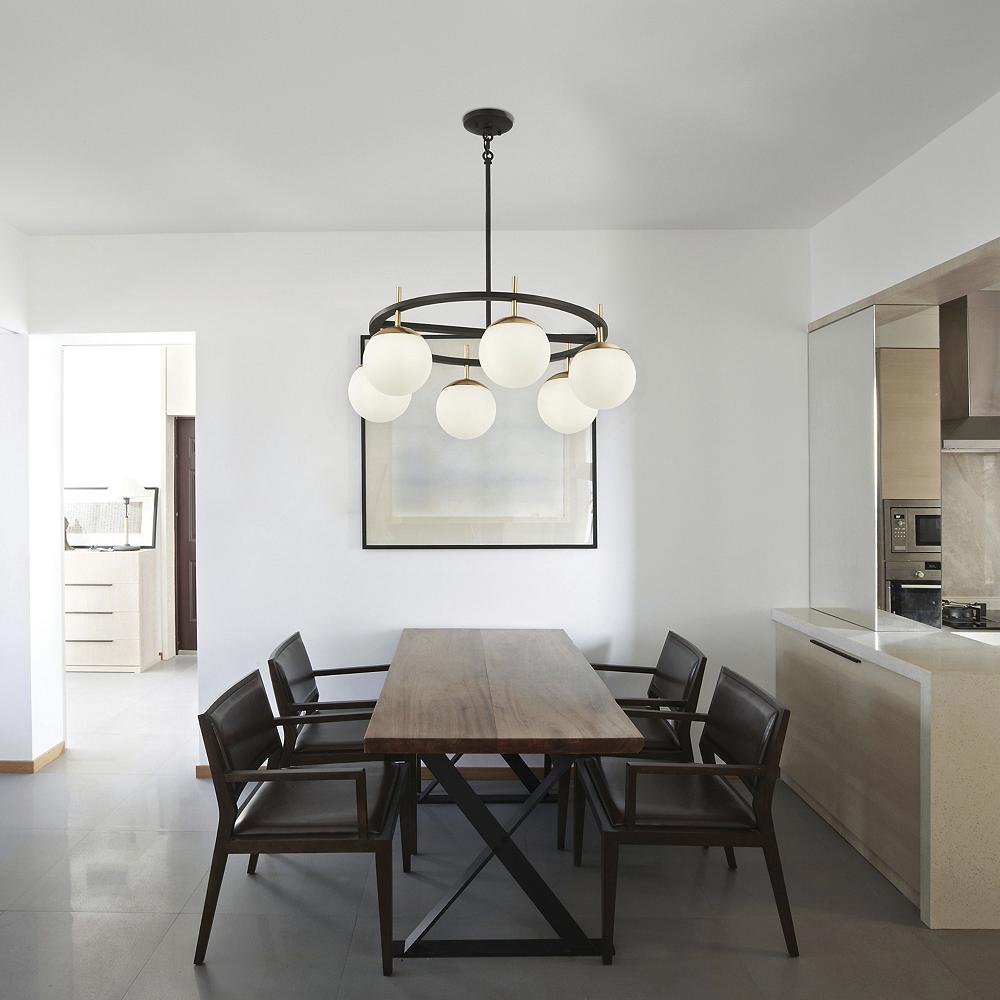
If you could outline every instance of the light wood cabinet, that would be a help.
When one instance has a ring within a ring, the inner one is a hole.
[[[833,652],[788,627],[777,625],[777,696],[790,710],[791,716],[782,759],[782,776],[799,794],[911,900],[920,901],[920,683],[869,662]]]
[[[156,616],[156,551],[108,552],[78,550],[65,553],[64,562],[65,669],[72,671],[138,672],[159,661],[159,652]]]
[[[878,353],[878,390],[881,491],[883,499],[941,499],[940,453],[941,448],[939,350],[933,348],[879,348]]]

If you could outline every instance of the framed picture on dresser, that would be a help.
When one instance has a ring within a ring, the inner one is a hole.
[[[125,536],[125,506],[122,500],[113,498],[105,487],[76,487],[64,489],[64,516],[66,523],[66,541],[69,548],[111,548],[123,545]],[[147,487],[143,496],[129,501],[129,545],[143,550],[155,548],[158,510],[158,487]]]

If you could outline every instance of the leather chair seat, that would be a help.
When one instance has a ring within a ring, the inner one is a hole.
[[[358,836],[356,782],[352,780],[295,780],[262,783],[237,819],[234,832],[236,837],[258,837],[300,835],[333,835]],[[386,817],[387,807],[398,782],[402,780],[402,768],[399,764],[368,763],[329,765],[322,770],[346,771],[364,769],[366,773],[369,832],[373,834],[381,832]]]
[[[643,736],[645,743],[643,748],[644,752],[657,753],[680,753],[681,745],[674,728],[668,721],[644,716],[631,716],[630,720]]]
[[[296,740],[295,752],[313,752],[311,753],[362,751],[364,738],[368,725],[367,719],[337,723],[307,724],[301,727]]]
[[[734,787],[734,783],[722,777],[707,775],[660,775],[642,774],[637,776],[636,799],[636,824],[649,827],[684,828],[756,829],[757,824],[753,809]],[[649,760],[607,757],[585,760],[585,765],[597,788],[612,824],[624,825],[626,798],[626,764],[650,764]]]

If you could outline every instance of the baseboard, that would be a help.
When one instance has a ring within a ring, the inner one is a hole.
[[[36,773],[60,756],[65,748],[65,742],[60,742],[51,748],[32,760],[0,760],[0,773],[29,774]]]
[[[832,814],[816,801],[799,785],[793,780],[782,774],[781,780],[811,809],[821,818],[882,875],[905,897],[916,906],[920,906],[919,891],[911,886],[886,862],[871,850]]]
[[[477,767],[458,767],[459,772],[468,780],[485,781],[514,781],[519,780],[510,768],[505,766],[479,766]],[[211,777],[209,765],[198,764],[195,768],[195,777],[199,779],[206,779]],[[421,767],[421,780],[431,780],[433,776],[427,767]],[[532,772],[540,779],[543,775],[543,768],[533,767]]]

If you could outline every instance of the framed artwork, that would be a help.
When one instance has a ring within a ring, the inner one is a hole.
[[[447,384],[462,377],[462,368],[436,364],[425,388],[414,394],[407,411],[393,422],[379,424],[362,420],[362,543],[364,548],[597,548],[597,422],[575,435],[557,434],[539,420],[536,405],[537,387],[511,391],[490,385],[498,403],[495,423],[485,435],[472,440],[456,440],[443,431],[436,420],[436,397]],[[435,353],[462,357],[467,342],[475,354],[476,341],[425,334]]]
[[[104,487],[64,489],[64,516],[67,522],[66,537],[71,548],[111,548],[124,544],[124,504],[122,500],[112,498]],[[147,487],[145,496],[131,501],[129,505],[129,543],[138,548],[155,548],[158,505],[158,487]]]

